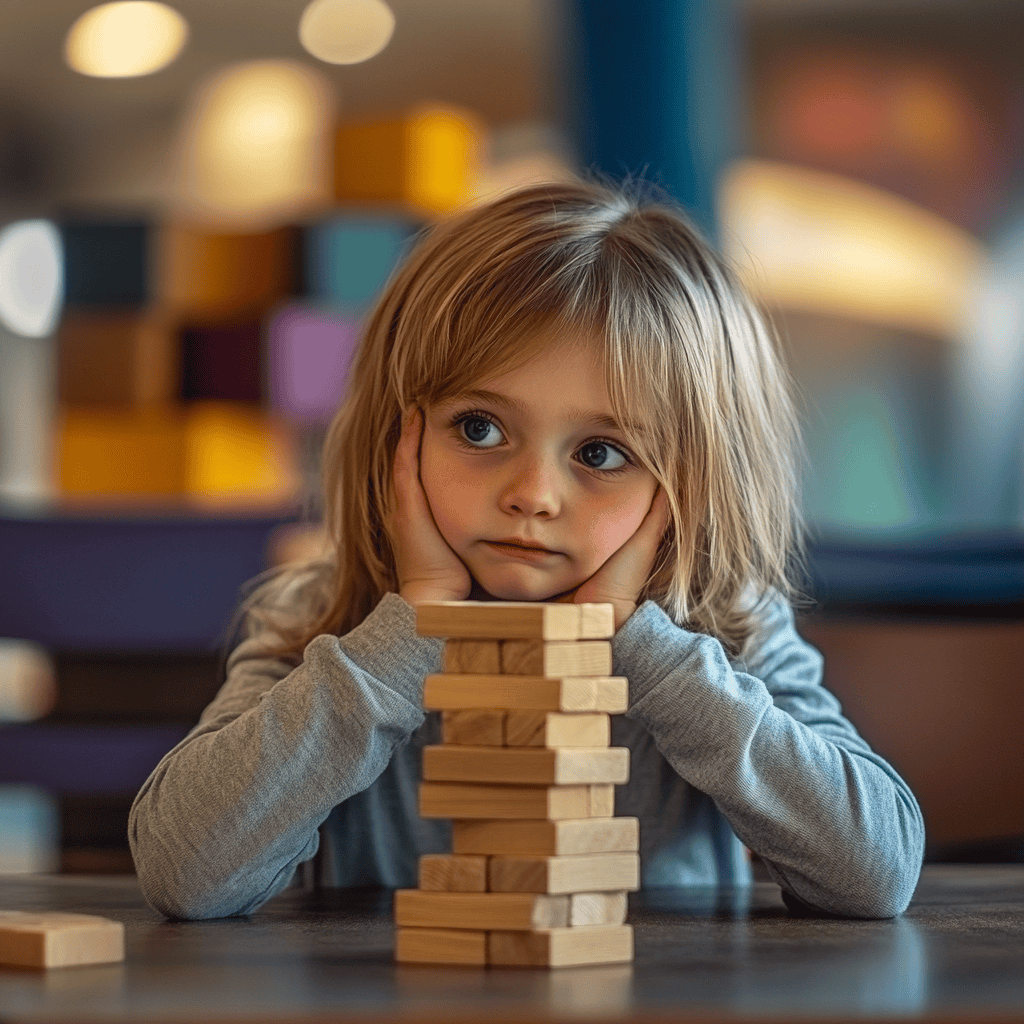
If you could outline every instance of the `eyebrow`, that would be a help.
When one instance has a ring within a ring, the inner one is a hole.
[[[503,394],[483,389],[475,389],[462,392],[448,400],[453,404],[469,400],[477,400],[491,403],[518,415],[524,415],[527,411],[524,403]],[[566,421],[573,425],[584,423],[616,430],[624,430],[619,422],[612,416],[580,409],[571,408]],[[636,433],[645,433],[640,424],[630,424]]]

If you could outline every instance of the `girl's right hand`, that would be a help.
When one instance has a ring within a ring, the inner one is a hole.
[[[400,596],[413,606],[424,601],[454,601],[468,598],[472,585],[472,578],[467,568],[445,541],[435,523],[420,478],[420,451],[424,426],[423,412],[417,408],[403,416],[402,429],[395,456],[393,478],[395,497],[390,533],[396,561],[396,571]]]

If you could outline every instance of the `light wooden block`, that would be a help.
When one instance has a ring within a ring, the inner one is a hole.
[[[16,966],[41,968],[116,962],[124,959],[124,926],[119,922],[93,915],[52,912],[35,913],[0,910],[0,963]]]
[[[445,854],[422,855],[419,861],[418,884],[421,890],[435,891],[478,892],[488,891],[487,878],[487,858],[482,856],[460,856]]]
[[[504,740],[507,746],[542,747],[552,748],[567,747],[607,747],[610,743],[610,719],[607,713],[573,713],[522,711],[509,711],[505,720]]]
[[[423,701],[425,710],[455,710],[485,708],[517,710],[542,710],[572,712],[604,712],[618,715],[628,709],[628,680],[624,677],[580,677],[550,678],[526,676],[432,674],[425,678]]]
[[[529,892],[553,894],[567,894],[587,892],[634,891],[639,888],[639,856],[635,853],[604,853],[575,856],[534,857],[491,856],[488,860],[488,890],[498,892]]]
[[[580,624],[579,606],[571,604],[522,602],[484,602],[460,601],[456,602],[425,602],[417,605],[417,632],[421,635],[460,639],[506,639],[579,640]]]
[[[639,849],[639,823],[636,817],[617,817],[548,821],[456,820],[452,822],[452,849],[454,853],[515,856],[555,856],[600,853],[635,852]]]
[[[575,893],[570,896],[570,927],[584,927],[598,925],[620,925],[625,922],[628,910],[627,892],[587,892]]]
[[[501,673],[515,675],[532,675],[552,677],[575,676],[606,676],[612,673],[612,651],[610,642],[605,640],[595,640],[572,642],[552,642],[529,640],[507,640],[500,643]]]
[[[534,819],[551,820],[589,818],[595,801],[591,790],[598,787],[584,785],[534,786],[495,785],[468,783],[424,782],[420,785],[419,814],[423,818],[484,819]]]
[[[454,674],[501,674],[500,651],[500,640],[449,640],[445,643],[444,654],[444,672]]]
[[[613,637],[615,632],[614,621],[614,609],[612,605],[605,603],[598,604],[590,603],[583,603],[579,605],[581,617],[580,639],[599,639]]]
[[[505,712],[500,710],[473,709],[458,711],[443,711],[442,716],[442,740],[443,744],[479,746],[502,746],[504,742]]]
[[[527,932],[519,931],[493,931],[488,934],[488,964],[504,966],[528,966],[551,967],[627,962],[633,959],[633,933],[630,925],[604,925],[585,928],[569,928]]]
[[[629,749],[625,747],[579,748],[503,748],[435,745],[424,748],[422,765],[423,779],[429,781],[542,784],[556,785],[588,783],[626,783],[629,772]]]
[[[596,784],[589,787],[590,802],[587,817],[612,817],[615,813],[615,793],[613,784]]]
[[[396,932],[395,949],[395,960],[404,963],[444,964],[453,965],[482,966],[486,964],[487,932],[480,931],[422,928],[398,928]]]
[[[403,927],[486,929],[524,929],[568,927],[569,900],[567,896],[523,893],[482,893],[432,892],[415,889],[396,890],[394,901],[394,918],[397,925]]]

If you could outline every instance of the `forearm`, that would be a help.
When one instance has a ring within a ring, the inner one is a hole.
[[[795,682],[790,693],[774,697],[756,676],[733,670],[717,640],[677,630],[654,606],[645,606],[643,616],[634,618],[616,643],[616,672],[630,676],[631,705],[627,715],[645,726],[670,764],[690,785],[711,795],[743,842],[765,860],[775,880],[805,903],[830,912],[854,916],[885,917],[900,913],[909,901],[920,870],[924,829],[918,805],[903,781],[855,732],[827,691]],[[803,720],[783,708],[790,701]]]
[[[424,719],[420,697],[424,668],[430,668],[434,647],[414,640],[403,664],[400,642],[391,642],[371,625],[344,638],[319,636],[307,647],[302,664],[255,699],[251,706],[237,715],[229,700],[220,714],[206,715],[198,728],[159,764],[137,797],[130,814],[129,835],[140,881],[151,904],[166,915],[192,918],[247,913],[287,886],[296,866],[316,853],[319,826],[335,805],[369,786],[385,769],[397,744],[405,741]]]

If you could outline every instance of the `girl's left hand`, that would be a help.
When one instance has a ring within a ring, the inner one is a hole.
[[[636,609],[637,597],[651,574],[659,545],[670,522],[670,509],[664,490],[659,486],[647,515],[631,538],[607,560],[595,574],[585,581],[573,592],[560,598],[561,601],[579,603],[611,603],[613,608],[616,632]]]

